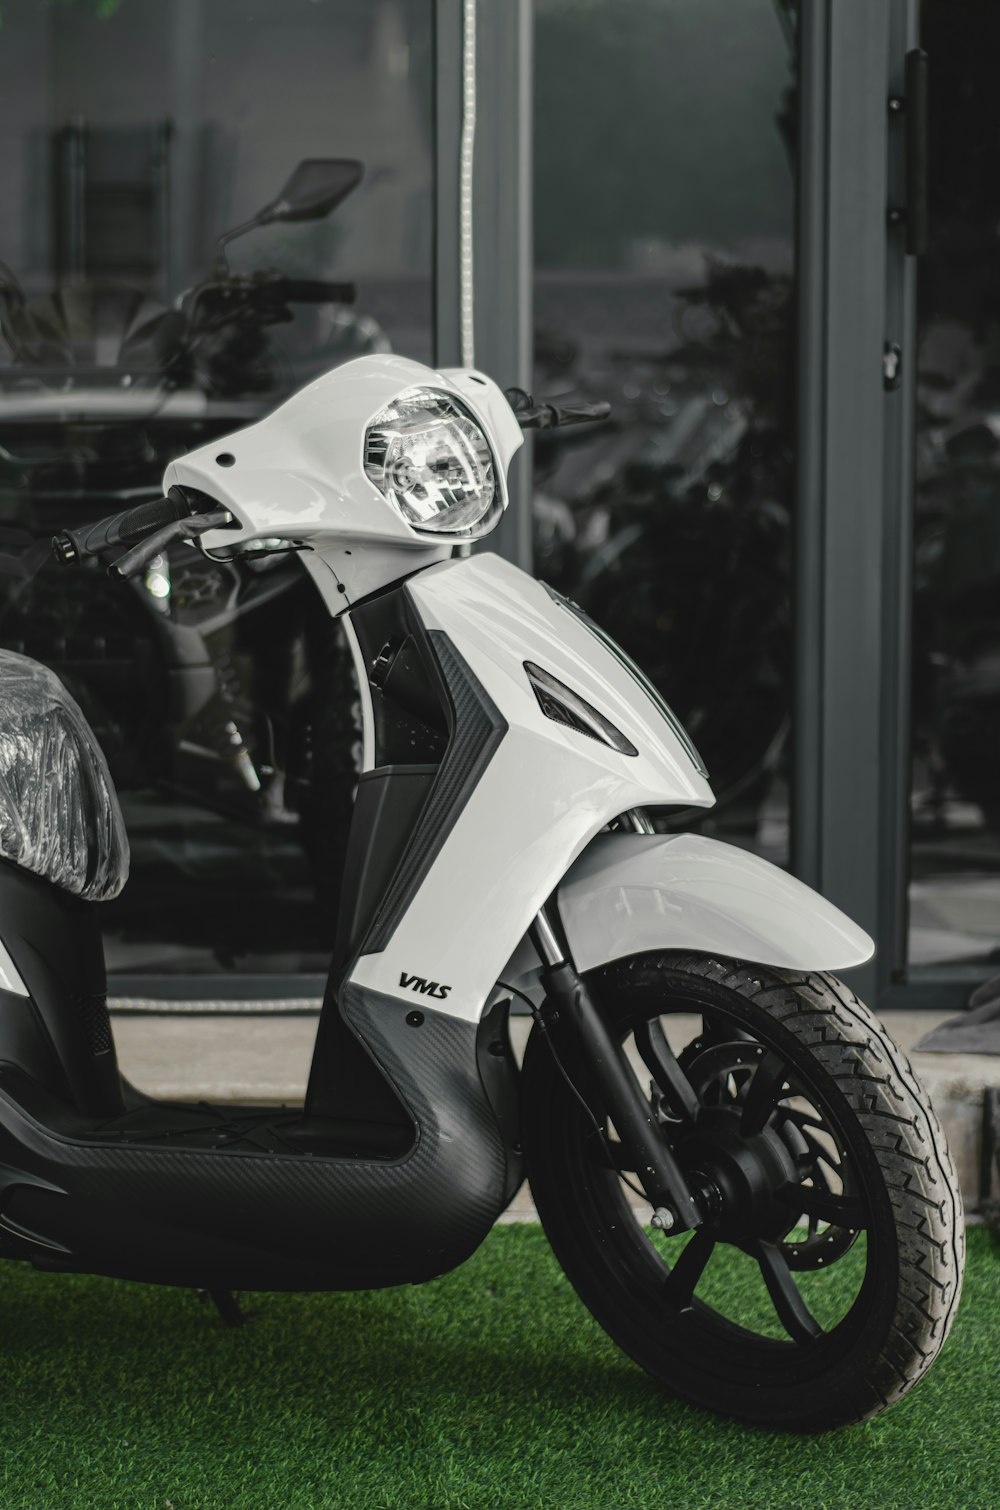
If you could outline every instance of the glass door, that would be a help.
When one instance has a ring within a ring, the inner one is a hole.
[[[654,819],[661,829],[695,828],[755,850],[781,866],[789,864],[793,678],[792,569],[795,475],[798,4],[793,0],[538,0],[535,12],[535,393],[609,399],[611,423],[535,439],[534,557],[536,574],[580,603],[642,666],[684,722],[707,764],[718,801],[710,813],[662,811]]]
[[[878,943],[873,961],[850,974],[851,985],[874,1006],[883,1001],[905,967],[905,892],[907,825],[909,615],[914,359],[914,291],[922,220],[919,101],[912,88],[918,42],[916,0],[819,0],[802,8],[800,150],[798,451],[795,554],[796,696],[794,870],[864,927]]]
[[[821,0],[804,12],[800,277],[801,376],[797,572],[799,649],[796,870],[868,929],[878,944],[876,959],[851,976],[856,989],[874,1005],[960,1007],[974,983],[997,968],[1000,943],[1000,414],[1000,277],[996,265],[997,107],[988,68],[1000,21],[985,0]]]
[[[913,583],[912,752],[908,962],[911,981],[948,979],[964,988],[1000,968],[1000,259],[996,229],[1000,220],[1000,98],[996,92],[994,59],[1000,42],[1000,11],[987,0],[923,0],[920,10],[921,43],[929,57],[929,245],[919,269],[917,288],[918,371],[915,410],[916,475],[912,501],[914,544]]]
[[[98,568],[71,576],[44,562],[52,533],[159,495],[164,467],[174,457],[253,421],[311,378],[362,353],[392,351],[429,361],[434,351],[434,0],[150,0],[66,6],[4,0],[0,39],[0,645],[49,664],[82,705],[107,755],[125,813],[133,854],[131,883],[102,916],[115,991],[148,994],[148,979],[212,997],[326,969],[335,926],[339,869],[356,781],[359,730],[350,655],[294,561],[276,554],[241,572],[177,546],[135,584],[113,586]],[[327,218],[253,225],[302,160],[353,159],[355,188]]]

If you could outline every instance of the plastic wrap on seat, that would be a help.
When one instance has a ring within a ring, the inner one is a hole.
[[[119,894],[129,875],[129,849],[123,818],[106,760],[79,706],[52,671],[29,658],[0,649],[0,856],[87,900],[107,900]]]

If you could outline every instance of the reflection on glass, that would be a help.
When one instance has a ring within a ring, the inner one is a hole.
[[[919,342],[912,708],[913,733],[910,962],[914,966],[950,963],[982,966],[1000,958],[1000,272],[997,254],[1000,113],[992,64],[1000,37],[1000,14],[985,0],[956,7],[941,0],[924,0],[921,43],[930,58],[930,249],[920,264],[918,283]]]
[[[795,5],[767,0],[733,6],[730,0],[539,0],[536,31],[536,394],[577,393],[611,399],[612,423],[539,438],[536,442],[536,564],[540,575],[581,604],[641,665],[687,726],[708,767],[719,803],[710,816],[659,813],[657,823],[723,834],[786,864],[788,857],[788,752],[791,717],[790,531],[794,424],[794,165]]]
[[[131,973],[325,969],[335,916],[340,859],[354,782],[358,719],[348,655],[291,555],[273,555],[241,567],[211,564],[187,547],[172,549],[137,583],[113,587],[100,570],[69,572],[47,563],[47,541],[57,528],[99,518],[160,493],[162,470],[173,457],[251,421],[314,376],[360,353],[394,349],[428,360],[432,345],[432,0],[122,0],[118,3],[3,1],[0,62],[0,642],[52,665],[81,703],[109,757],[133,843],[133,880],[105,915],[110,968]]]

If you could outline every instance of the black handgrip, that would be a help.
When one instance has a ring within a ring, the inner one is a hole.
[[[118,541],[124,543],[137,542],[154,530],[183,517],[189,510],[184,498],[167,496],[137,506],[119,517]]]
[[[224,526],[232,521],[232,516],[227,510],[219,509],[210,513],[185,517],[165,524],[134,546],[108,568],[108,575],[117,580],[128,580],[137,575],[151,560],[176,541],[199,534],[210,529]]]
[[[518,421],[522,429],[549,429],[565,426],[600,421],[609,417],[611,410],[607,402],[561,406],[542,402],[527,410],[523,410],[517,414]]]
[[[521,388],[509,388],[503,392],[522,429],[547,429],[568,425],[600,421],[609,418],[612,407],[606,401],[559,405],[536,400]]]
[[[172,489],[170,495],[140,505],[92,524],[73,530],[65,530],[52,540],[53,555],[62,563],[74,562],[118,544],[139,541],[152,531],[183,518],[189,511],[188,505],[178,490]]]
[[[611,406],[607,401],[588,404],[572,404],[564,406],[551,406],[556,416],[554,423],[558,425],[568,425],[591,422],[601,421],[608,418],[611,412]]]
[[[906,177],[905,251],[908,255],[919,256],[926,253],[929,239],[928,174],[928,54],[921,49],[912,49],[905,58]]]

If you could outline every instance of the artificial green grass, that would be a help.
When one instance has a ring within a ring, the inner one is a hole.
[[[357,1295],[253,1297],[257,1320],[242,1330],[226,1331],[192,1294],[91,1278],[42,1275],[15,1263],[0,1267],[0,1506],[26,1510],[312,1510],[323,1507],[449,1510],[695,1507],[783,1510],[989,1510],[1000,1505],[1000,1246],[984,1228],[972,1229],[966,1288],[953,1335],[935,1366],[910,1396],[877,1421],[833,1435],[800,1439],[737,1426],[668,1397],[614,1348],[577,1301],[536,1226],[498,1228],[464,1268],[430,1285]]]

